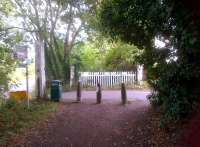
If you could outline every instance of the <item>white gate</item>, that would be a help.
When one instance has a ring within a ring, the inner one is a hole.
[[[134,85],[136,81],[136,72],[130,71],[124,71],[122,72],[80,72],[80,76],[79,79],[81,82],[83,87],[96,87],[97,83],[101,83],[99,84],[103,87],[110,88],[117,86],[118,86],[122,83],[125,83],[127,85]]]

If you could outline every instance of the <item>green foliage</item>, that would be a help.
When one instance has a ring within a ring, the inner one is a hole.
[[[133,1],[127,0],[121,1],[123,0],[104,0],[101,5],[100,10],[99,18],[101,22],[102,30],[106,30],[105,34],[106,33],[108,33],[114,38],[118,37],[123,40],[127,42],[132,43],[142,48],[150,45],[151,41],[151,39],[153,39],[157,32],[155,31],[161,28],[160,22],[162,21],[162,18],[160,14],[160,11],[164,11],[159,6],[159,1],[137,0]]]
[[[0,144],[2,145],[9,141],[10,137],[11,137],[16,134],[21,132],[24,129],[32,126],[40,120],[41,120],[45,119],[48,115],[48,114],[56,111],[58,104],[50,102],[36,101],[34,101],[28,110],[27,105],[26,103],[19,103],[13,100],[8,100],[5,104],[0,107]]]
[[[5,1],[0,1],[0,12],[2,12],[6,14],[7,14],[12,11],[12,9],[13,5],[11,0],[3,0]]]
[[[1,45],[0,43],[0,78],[1,76],[0,81],[0,85],[5,87],[2,88],[7,88],[8,83],[10,79],[9,74],[14,70],[15,66],[15,61],[12,55],[12,53],[10,49],[4,45]]]
[[[51,43],[51,45],[46,44],[45,47],[45,65],[47,69],[46,72],[47,78],[48,80],[57,79],[64,80],[65,74],[65,69],[66,71],[64,64],[63,65],[64,58],[63,54],[64,50],[64,42],[61,40],[57,38],[54,38],[54,47]]]
[[[142,50],[139,50],[136,46],[123,43],[118,41],[119,42],[113,43],[113,45],[108,51],[108,52],[105,57],[104,65],[105,69],[110,70],[133,70],[135,69],[138,62],[138,60],[142,53]]]
[[[199,46],[200,42],[198,29],[192,17],[192,13],[186,9],[184,5],[180,1],[164,0],[160,1],[148,0],[103,0],[99,10],[99,17],[102,28],[101,29],[104,33],[108,34],[114,38],[119,38],[124,41],[136,45],[140,48],[144,48],[145,50],[141,60],[145,65],[148,72],[148,80],[150,84],[154,89],[154,91],[150,97],[151,102],[160,106],[164,111],[164,120],[165,122],[178,120],[186,115],[193,110],[193,107],[196,102],[200,102],[198,98],[200,88],[199,84],[200,80],[199,68],[200,62],[199,58],[200,54]],[[159,48],[154,45],[155,37],[165,43],[164,47]]]
[[[6,25],[3,19],[2,19],[10,13],[12,9],[12,1],[9,0],[5,1],[1,1],[0,4],[0,16],[1,14],[0,23],[0,78],[0,104],[2,100],[3,97],[4,99],[4,92],[7,90],[9,81],[11,80],[10,77],[10,73],[15,69],[15,65],[16,61],[14,60],[13,55],[11,48],[15,43],[19,41],[19,38],[17,41],[17,37],[18,39],[20,35],[19,33],[11,33],[6,29],[5,28]]]
[[[97,71],[102,70],[103,66],[103,59],[105,55],[105,53],[102,53],[99,48],[98,49],[94,43],[85,43],[80,45],[75,48],[74,49],[72,53],[71,62],[72,64],[77,65],[79,66],[79,70],[84,71]]]
[[[149,83],[154,87],[155,91],[149,98],[152,103],[162,106],[162,108],[165,112],[165,116],[164,118],[167,122],[172,120],[175,121],[180,119],[192,111],[192,106],[194,103],[195,99],[197,99],[196,95],[193,94],[192,91],[194,87],[190,86],[195,82],[192,80],[195,80],[199,73],[199,69],[198,68],[198,72],[190,72],[197,68],[195,66],[191,64],[191,65],[188,64],[180,65],[175,62],[168,64],[158,64],[155,68],[157,76],[158,77],[153,80],[149,78]]]
[[[105,38],[101,37],[102,41],[101,39],[102,44],[100,46],[99,41],[92,41],[78,45],[73,49],[71,58],[70,63],[79,67],[79,70],[84,71],[95,71],[112,70],[110,71],[117,70],[133,70],[135,69],[135,65],[139,62],[139,58],[142,54],[142,50],[139,50],[136,46],[132,45],[129,45],[119,41],[115,42],[110,42]]]

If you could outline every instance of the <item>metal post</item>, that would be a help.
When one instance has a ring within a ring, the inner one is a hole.
[[[26,65],[26,82],[27,96],[27,101],[28,109],[30,106],[29,93],[29,78],[28,74],[29,76],[28,69],[28,62]]]

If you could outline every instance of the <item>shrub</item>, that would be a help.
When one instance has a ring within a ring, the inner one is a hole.
[[[149,81],[154,88],[155,92],[149,97],[149,100],[153,103],[159,105],[165,113],[164,114],[164,119],[166,122],[171,121],[175,121],[179,120],[188,114],[193,110],[193,105],[198,96],[193,93],[192,94],[193,88],[193,83],[195,79],[199,76],[199,69],[193,65],[191,64],[179,64],[175,62],[171,63],[158,65],[157,69],[155,69],[158,75],[159,75],[157,79],[152,81],[151,80]]]
[[[14,100],[8,100],[7,102],[0,107],[0,145],[5,143],[8,142],[11,137],[16,134],[19,134],[23,129],[31,126],[38,122],[40,120],[45,119],[48,115],[49,113],[54,112],[55,112],[58,104],[56,103],[45,101],[33,101],[30,106],[30,108],[28,108],[26,103],[21,102],[21,103]]]

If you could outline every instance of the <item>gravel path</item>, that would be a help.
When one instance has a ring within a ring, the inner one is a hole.
[[[120,103],[121,99],[121,91],[117,90],[109,90],[105,91],[102,91],[102,102],[105,103]],[[143,103],[147,103],[148,102],[146,97],[151,93],[148,91],[131,90],[127,90],[127,99],[130,101],[135,100],[139,100],[145,102]],[[83,91],[82,94],[82,102],[87,103],[88,100],[89,104],[91,102],[95,103],[96,101],[96,91]],[[61,102],[62,101],[65,102],[74,102],[76,99],[76,92],[72,91],[74,92],[69,92],[63,93]]]
[[[24,139],[21,139],[21,142],[15,145],[30,147],[146,147],[148,142],[146,137],[142,137],[144,128],[138,127],[144,125],[142,123],[146,116],[149,108],[149,104],[145,97],[150,93],[141,91],[128,91],[128,102],[125,106],[121,105],[120,91],[104,91],[103,94],[102,104],[96,104],[95,92],[89,91],[84,91],[82,94],[83,97],[81,103],[75,103],[74,101],[76,96],[75,92],[64,93],[61,106],[59,111],[54,117],[32,129],[25,135]]]

